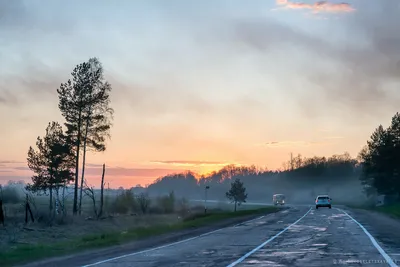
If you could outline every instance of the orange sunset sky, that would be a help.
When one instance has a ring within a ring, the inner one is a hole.
[[[84,1],[70,0],[68,4],[47,0],[17,1],[0,1],[0,184],[12,180],[30,181],[31,174],[26,165],[26,157],[29,146],[34,144],[38,135],[43,136],[48,122],[54,120],[64,122],[58,108],[57,87],[68,79],[74,66],[93,57],[98,57],[104,66],[106,79],[112,84],[112,106],[115,110],[114,123],[106,153],[88,154],[87,176],[91,184],[97,185],[103,162],[107,165],[106,179],[112,187],[144,185],[165,174],[189,169],[201,173],[206,173],[228,164],[252,164],[277,170],[293,154],[327,156],[348,152],[355,157],[378,124],[388,125],[393,114],[398,111],[400,66],[400,9],[398,0],[355,0],[344,3],[337,1],[319,2],[313,1],[295,2],[283,0],[245,1],[241,0],[185,1],[181,0],[119,1]]]

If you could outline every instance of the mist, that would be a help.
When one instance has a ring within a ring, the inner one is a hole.
[[[192,172],[186,172],[168,175],[160,178],[146,188],[132,188],[132,190],[145,190],[151,195],[155,197],[173,192],[179,197],[183,197],[190,200],[205,200],[205,187],[209,186],[206,199],[223,202],[227,201],[225,194],[230,188],[230,184],[238,177],[243,183],[248,194],[247,202],[262,203],[272,203],[272,196],[279,193],[286,195],[286,204],[313,204],[317,195],[326,194],[330,195],[334,202],[338,204],[358,204],[365,203],[368,199],[359,180],[361,169],[356,160],[352,159],[346,153],[342,155],[336,155],[329,158],[320,157],[308,158],[297,156],[290,162],[286,164],[286,169],[279,171],[270,171],[261,169],[254,166],[225,166],[220,170],[205,176],[199,176]]]

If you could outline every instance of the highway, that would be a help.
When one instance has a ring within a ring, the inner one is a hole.
[[[159,244],[143,250],[123,247],[80,256],[73,256],[57,262],[42,264],[34,266],[55,266],[59,267],[70,266],[126,267],[136,266],[140,267],[179,266],[219,266],[223,267],[244,266],[360,266],[389,266],[393,267],[400,262],[400,240],[398,232],[398,220],[384,222],[379,216],[375,219],[377,227],[365,226],[354,218],[359,218],[364,222],[372,222],[370,213],[362,216],[344,208],[332,207],[332,209],[322,208],[317,210],[312,206],[294,205],[289,208],[270,214],[233,226],[215,230],[201,235],[179,240],[174,243]],[[377,237],[379,232],[386,235]]]
[[[121,267],[134,266],[146,267],[171,266],[276,266],[335,266],[339,265],[354,266],[397,266],[395,262],[400,262],[399,250],[391,248],[390,253],[383,245],[376,242],[374,238],[347,213],[341,209],[334,208],[330,209],[326,208],[316,210],[312,207],[298,206],[232,227],[222,229],[212,233],[188,240],[145,251],[136,252],[129,255],[121,255],[115,258],[104,259],[84,266],[97,266],[106,267],[117,266]]]
[[[205,203],[207,207],[212,208],[218,207],[218,205],[229,205],[233,207],[232,203],[228,201],[213,200],[209,200],[208,199],[206,203],[205,202],[204,200],[200,200],[194,199],[196,200],[190,200],[188,201],[194,205],[204,205]],[[241,203],[241,206],[261,206],[259,207],[266,206],[273,206],[273,202],[244,202],[246,203]],[[290,207],[310,207],[310,204],[300,204],[298,203],[294,204],[288,203],[290,204],[286,204],[283,206]],[[336,207],[345,207],[342,205],[336,205]]]

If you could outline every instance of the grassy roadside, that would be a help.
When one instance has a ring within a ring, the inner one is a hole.
[[[374,211],[386,214],[396,218],[400,219],[400,203],[395,203],[397,204],[394,204],[382,206],[364,205],[345,205],[351,208],[357,209],[361,209]]]
[[[66,242],[62,242],[50,244],[24,245],[17,245],[11,249],[5,252],[0,252],[0,266],[5,267],[57,256],[61,256],[96,248],[102,248],[122,244],[127,242],[187,229],[210,225],[217,222],[232,218],[241,217],[252,215],[272,213],[277,211],[280,208],[272,207],[267,207],[258,209],[244,210],[233,212],[212,212],[205,214],[197,214],[178,223],[169,225],[163,224],[155,225],[148,227],[140,227],[132,228],[124,232],[113,232],[94,235],[88,235]]]
[[[396,204],[390,205],[378,207],[375,207],[371,208],[372,210],[384,213],[390,215],[399,219],[400,219],[400,204],[398,203]]]

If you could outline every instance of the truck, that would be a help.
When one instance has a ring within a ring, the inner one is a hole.
[[[279,205],[284,205],[285,203],[285,195],[283,194],[274,194],[273,197],[273,204],[276,205],[281,204]]]

